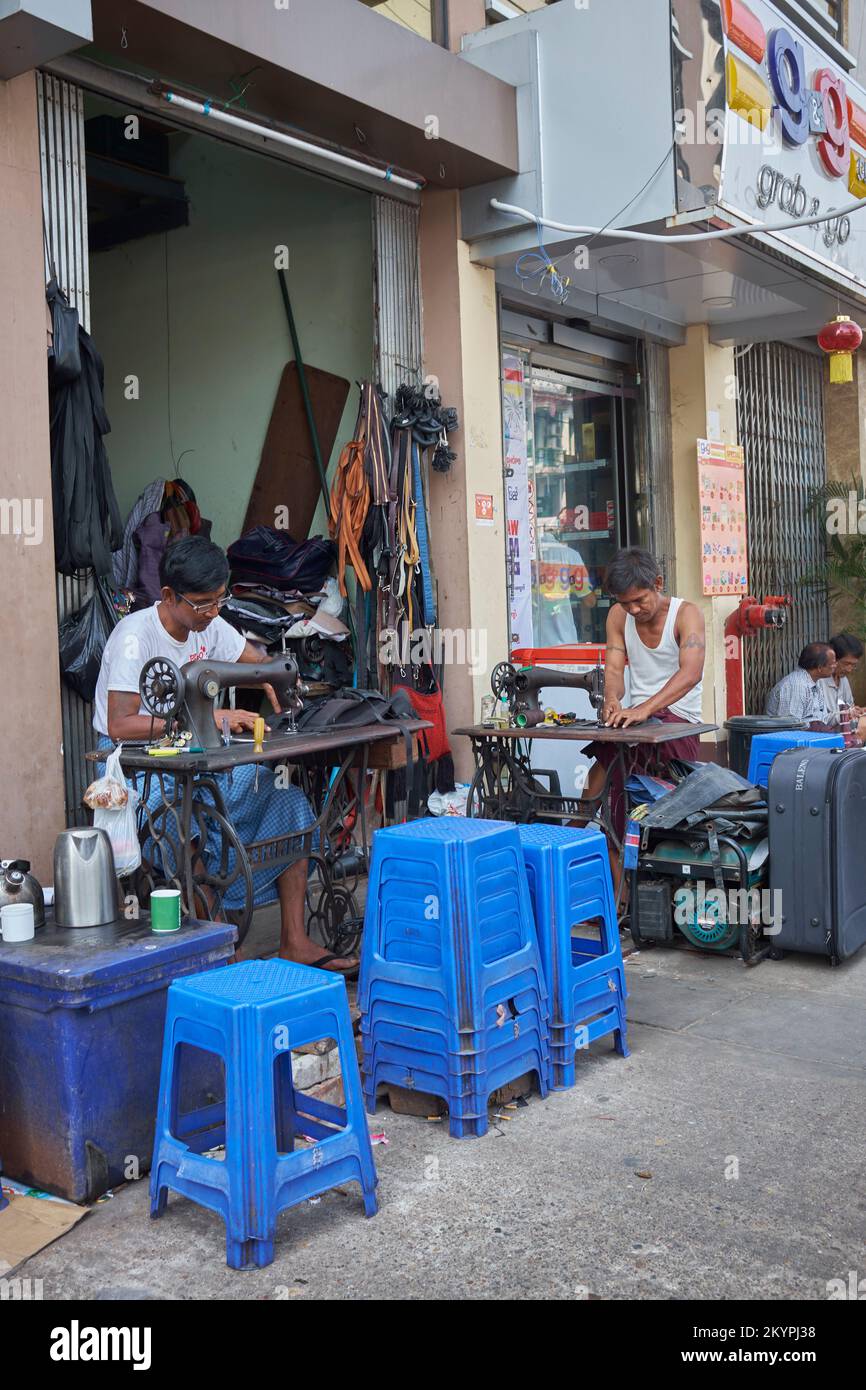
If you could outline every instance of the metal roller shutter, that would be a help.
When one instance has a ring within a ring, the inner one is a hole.
[[[826,483],[822,360],[786,344],[768,342],[751,345],[737,356],[737,405],[739,439],[745,450],[750,590],[758,599],[770,594],[790,594],[795,599],[783,629],[759,631],[744,644],[745,709],[750,712],[762,712],[767,692],[784,673],[794,668],[803,645],[830,634],[830,611],[824,593],[803,584],[804,577],[821,570],[825,556],[825,536],[819,512],[809,508],[816,491]]]
[[[45,236],[46,282],[53,273],[79,314],[82,325],[89,330],[90,315],[84,121],[84,93],[79,87],[45,73],[37,73],[41,174]],[[61,682],[62,733],[64,760],[64,790],[67,825],[84,824],[89,820],[80,800],[90,779],[84,754],[95,746],[95,735],[92,725],[92,708]],[[91,589],[90,575],[70,577],[57,574],[58,621],[81,608]]]

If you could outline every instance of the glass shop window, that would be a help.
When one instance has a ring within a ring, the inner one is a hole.
[[[507,555],[512,647],[541,647],[604,642],[609,601],[603,589],[604,570],[618,547],[637,542],[636,431],[636,387],[574,375],[534,363],[529,351],[505,346],[503,350],[503,411]]]

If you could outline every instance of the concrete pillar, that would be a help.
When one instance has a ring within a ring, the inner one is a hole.
[[[477,722],[481,697],[489,690],[489,669],[508,655],[508,616],[506,583],[499,354],[494,271],[470,263],[468,246],[460,240],[458,194],[443,190],[424,195],[421,218],[421,267],[424,320],[424,371],[439,378],[443,401],[458,408],[461,431],[451,439],[457,458],[448,474],[430,473],[431,555],[439,585],[439,628],[453,632],[453,653],[481,651],[485,658],[473,672],[466,660],[447,664],[445,671],[445,702],[448,728]],[[453,746],[458,777],[468,778],[472,767],[467,740],[457,739]],[[476,524],[476,494],[494,497],[493,526]]]
[[[685,344],[670,350],[675,551],[678,595],[698,604],[705,616],[707,645],[703,689],[703,713],[705,722],[718,724],[721,730],[708,741],[719,742],[725,738],[723,727],[726,714],[724,622],[740,601],[736,597],[703,597],[699,515],[699,493],[696,439],[709,437],[708,413],[718,412],[720,442],[738,443],[736,417],[736,377],[733,350],[711,344],[705,324],[689,328]]]
[[[35,73],[28,73],[0,85],[0,418],[3,436],[0,464],[0,634],[3,656],[0,672],[0,727],[4,731],[3,794],[0,798],[0,857],[26,857],[42,882],[51,882],[53,841],[64,824],[60,705],[46,362],[47,323],[44,293],[40,174]]]

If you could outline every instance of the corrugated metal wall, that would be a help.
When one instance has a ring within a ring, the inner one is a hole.
[[[372,200],[374,271],[375,375],[388,394],[391,406],[396,388],[401,382],[420,383],[422,379],[422,341],[419,248],[419,207],[398,202],[391,198],[374,196]]]
[[[46,280],[54,275],[77,311],[82,325],[89,330],[90,320],[86,183],[84,133],[84,94],[80,88],[49,75],[38,72],[37,81],[46,266]],[[66,816],[68,825],[87,823],[88,816],[80,801],[90,778],[83,755],[94,746],[92,708],[61,682],[61,696]],[[72,577],[57,575],[58,619],[78,610],[91,590],[90,576]]]
[[[762,712],[767,692],[782,675],[796,666],[798,655],[805,643],[830,636],[830,616],[826,597],[820,590],[803,585],[803,579],[824,567],[826,539],[821,512],[811,507],[815,492],[827,482],[823,409],[823,361],[812,354],[780,343],[756,343],[737,356],[738,437],[745,451],[750,592],[759,599],[771,594],[792,594],[794,601],[784,628],[759,632],[744,643],[745,710],[751,713]]]

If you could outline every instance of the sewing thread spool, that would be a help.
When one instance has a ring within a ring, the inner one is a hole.
[[[259,716],[254,723],[253,730],[254,752],[263,752],[263,746],[265,731],[265,722],[263,717]]]

